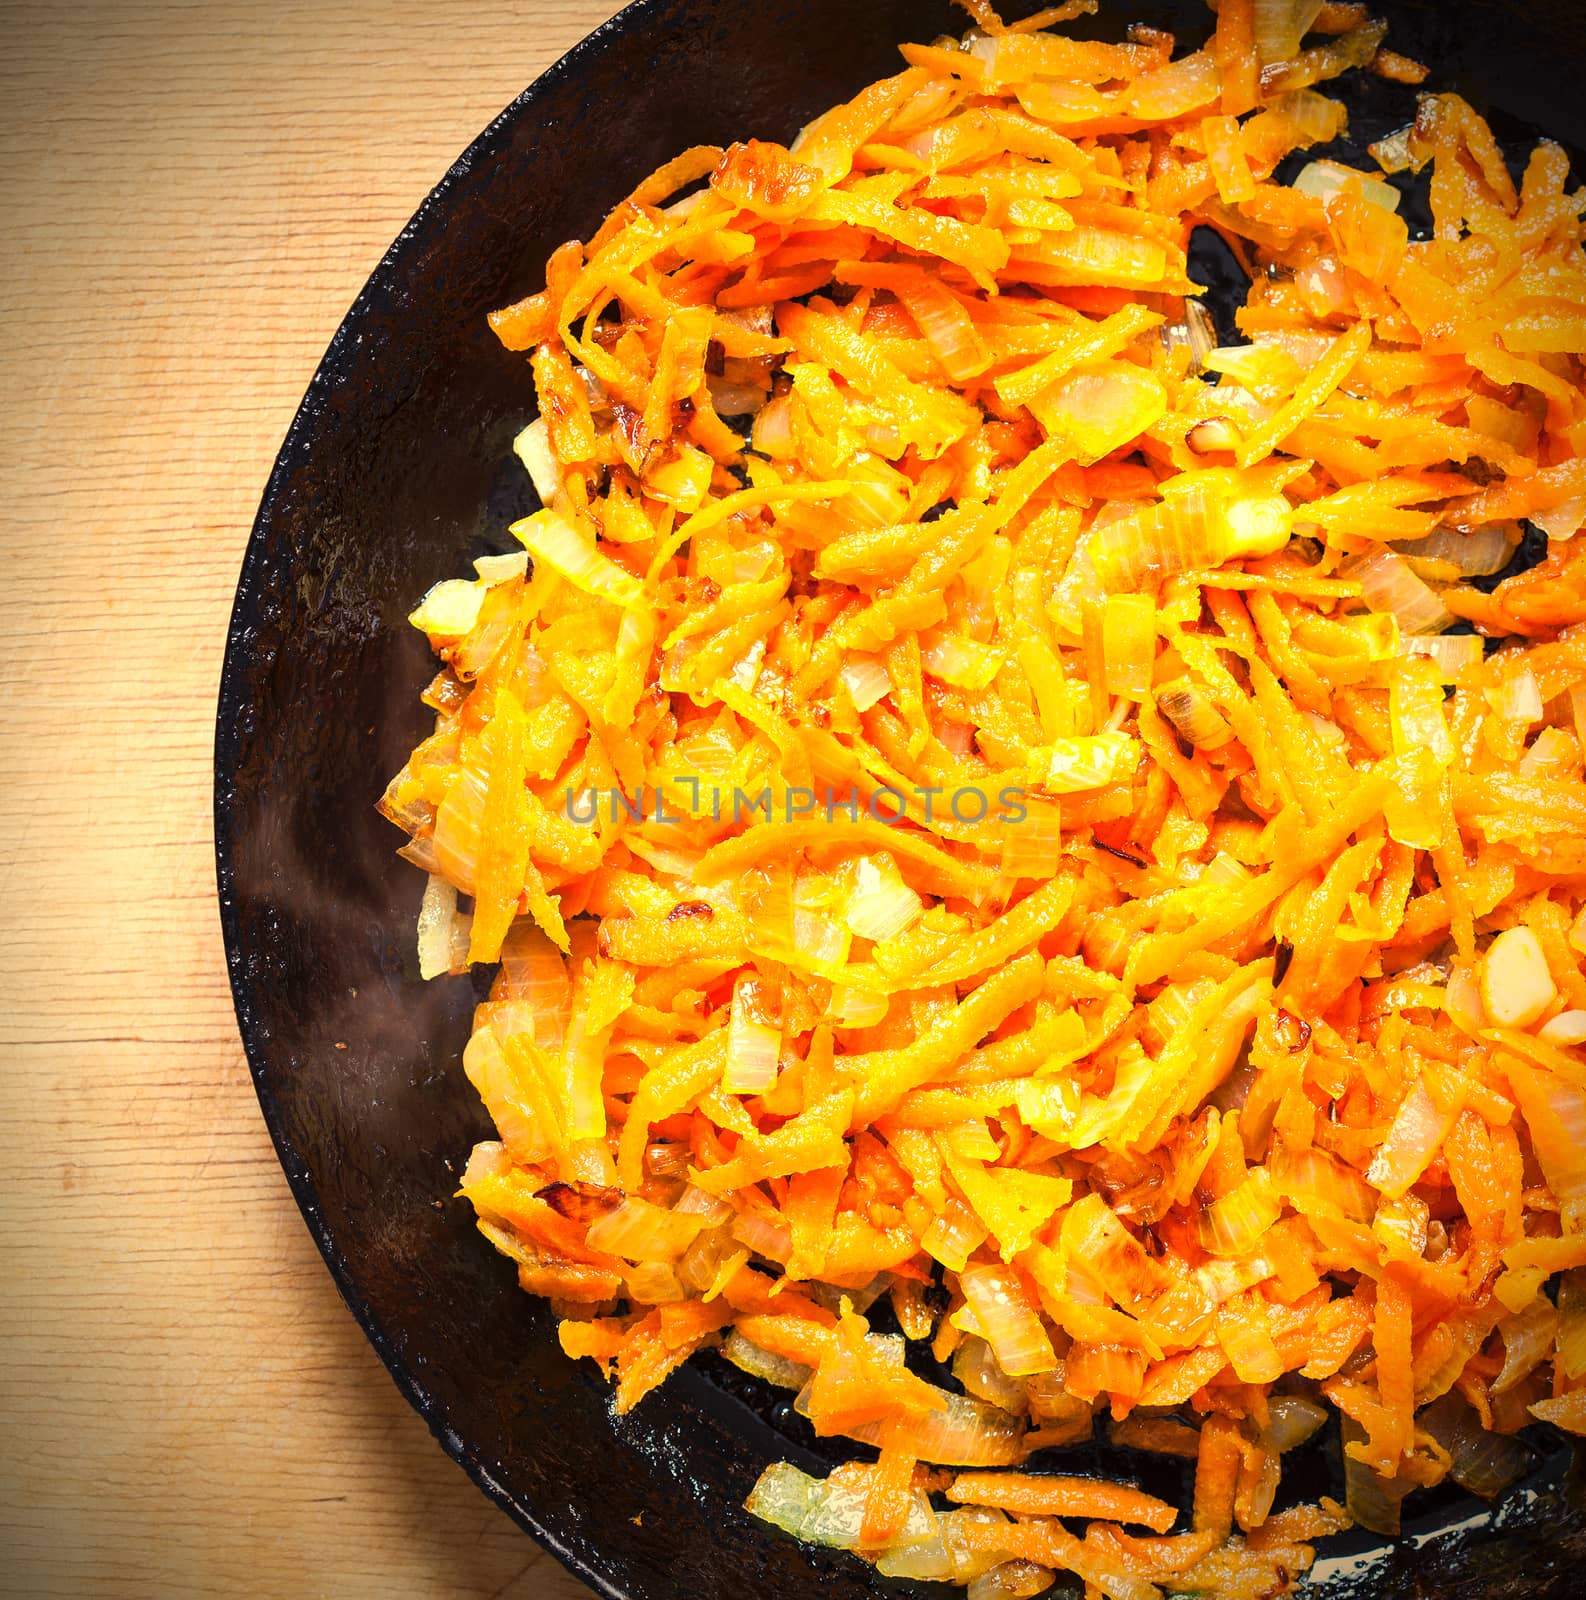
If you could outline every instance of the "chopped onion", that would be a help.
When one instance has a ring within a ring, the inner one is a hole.
[[[1258,395],[1264,390],[1273,395],[1291,386],[1306,365],[1300,358],[1272,338],[1263,341],[1231,346],[1219,346],[1208,352],[1205,366],[1232,383],[1218,383],[1217,398],[1237,399],[1239,391]],[[1231,391],[1226,397],[1223,392],[1226,386]]]
[[[1029,1561],[1014,1560],[1002,1563],[970,1581],[967,1587],[967,1600],[1027,1600],[1042,1593],[1055,1582],[1055,1573]]]
[[[1532,514],[1530,520],[1547,535],[1550,541],[1561,541],[1569,538],[1579,531],[1586,520],[1586,497],[1575,497],[1547,511]]]
[[[1428,1204],[1411,1193],[1395,1198],[1384,1198],[1379,1205],[1372,1224],[1373,1232],[1384,1246],[1412,1258],[1423,1257],[1428,1240],[1430,1221]]]
[[[419,606],[408,616],[409,623],[432,638],[459,639],[475,628],[486,594],[485,584],[462,579],[447,579],[430,587]]]
[[[543,506],[549,506],[562,489],[562,472],[550,443],[547,424],[543,417],[538,417],[519,433],[514,440],[514,450],[528,471],[536,492]]]
[[[886,995],[873,990],[836,985],[833,990],[828,1014],[838,1027],[850,1029],[869,1028],[880,1024],[888,1015],[889,1003]]]
[[[887,1424],[873,1423],[849,1431],[847,1435],[858,1442],[881,1445],[884,1425],[887,1437],[896,1446],[931,1464],[967,1467],[1009,1466],[1023,1459],[1023,1420],[992,1404],[973,1397],[956,1395],[937,1389],[942,1405],[909,1422],[891,1418]]]
[[[1422,1174],[1450,1132],[1457,1112],[1431,1093],[1425,1077],[1414,1082],[1402,1098],[1386,1136],[1378,1146],[1366,1174],[1366,1181],[1390,1199],[1401,1198]]]
[[[1400,200],[1399,190],[1365,173],[1325,159],[1308,163],[1294,180],[1293,189],[1314,197],[1325,203],[1358,182],[1363,198],[1389,212],[1397,212]]]
[[[1030,752],[1030,773],[1041,788],[1052,794],[1076,793],[1104,787],[1131,775],[1139,758],[1139,743],[1131,736],[1115,730],[1098,734],[1063,737]]]
[[[1483,1010],[1496,1026],[1525,1029],[1538,1022],[1558,995],[1538,937],[1530,928],[1522,926],[1504,930],[1493,939],[1482,960],[1480,980]]]
[[[1407,1478],[1387,1480],[1348,1453],[1348,1445],[1365,1441],[1365,1430],[1347,1415],[1342,1418],[1342,1434],[1345,1447],[1344,1462],[1346,1489],[1346,1508],[1353,1521],[1370,1531],[1389,1537],[1398,1537],[1400,1530],[1400,1509],[1402,1501],[1416,1485]]]
[[[1184,739],[1198,748],[1209,750],[1220,748],[1233,738],[1233,731],[1204,690],[1185,677],[1179,677],[1161,685],[1154,691],[1157,708]]]
[[[457,889],[442,877],[432,874],[427,881],[418,917],[417,944],[421,978],[429,980],[444,974],[459,973],[468,969],[467,955],[472,917],[457,915]]]
[[[1518,764],[1518,771],[1526,777],[1560,778],[1579,774],[1581,767],[1580,747],[1575,737],[1556,725],[1543,728]]]
[[[992,1162],[1000,1158],[1001,1148],[991,1134],[985,1117],[967,1119],[944,1132],[943,1140],[952,1155],[962,1160]]]
[[[1455,965],[1449,974],[1444,993],[1444,1010],[1457,1027],[1473,1037],[1488,1025],[1481,1003],[1479,978],[1475,970],[1469,966]]]
[[[768,1089],[776,1080],[782,1041],[780,1029],[754,1019],[750,1013],[750,988],[743,979],[734,988],[731,1004],[727,1048],[727,1062],[722,1081],[723,1088],[729,1093],[756,1094]]]
[[[891,679],[885,668],[879,661],[869,657],[854,657],[840,670],[839,679],[847,690],[856,710],[860,712],[868,711],[891,692]]]
[[[511,530],[536,561],[542,561],[582,591],[624,607],[636,606],[645,594],[642,582],[601,552],[592,541],[586,540],[571,523],[550,510],[542,510],[512,525]]]
[[[1418,562],[1451,566],[1462,576],[1486,576],[1499,572],[1511,558],[1519,536],[1512,524],[1498,523],[1467,531],[1437,529],[1420,539],[1394,541],[1390,547],[1404,556],[1415,571]]]
[[[606,406],[607,396],[604,385],[598,376],[588,368],[580,365],[574,365],[574,372],[584,386],[591,408],[597,410]]]
[[[671,1260],[681,1255],[705,1225],[704,1217],[670,1211],[635,1196],[628,1196],[613,1210],[589,1226],[586,1240],[591,1249],[632,1261]]]
[[[787,1462],[778,1462],[765,1469],[744,1505],[752,1515],[777,1527],[805,1543],[852,1550],[859,1549],[868,1492],[862,1488],[850,1488],[814,1479]],[[937,1519],[924,1494],[917,1491],[912,1495],[908,1518],[899,1545],[928,1541],[937,1534]]]
[[[1586,1269],[1577,1268],[1564,1273],[1559,1280],[1557,1293],[1558,1327],[1556,1337],[1557,1359],[1568,1379],[1574,1380],[1586,1375]]]
[[[478,575],[488,587],[523,577],[527,570],[529,560],[526,550],[499,555],[478,557],[473,564]]]
[[[705,1229],[682,1255],[676,1266],[677,1274],[682,1283],[701,1297],[713,1289],[727,1261],[736,1257],[740,1265],[747,1260],[749,1252],[745,1249],[734,1249],[738,1242],[732,1235],[717,1229]]]
[[[622,1275],[629,1297],[634,1301],[648,1305],[675,1304],[687,1297],[676,1271],[670,1263],[663,1261],[641,1261]]]
[[[1371,1188],[1357,1171],[1314,1145],[1298,1151],[1280,1147],[1271,1163],[1275,1185],[1280,1193],[1299,1202],[1315,1199],[1335,1207],[1345,1216],[1355,1221],[1366,1221],[1373,1216],[1376,1198]],[[1304,1203],[1296,1206],[1304,1211]]]
[[[793,458],[795,449],[791,428],[791,395],[783,395],[769,401],[757,412],[752,432],[752,445],[754,450],[774,461],[787,461]]]
[[[1545,709],[1537,679],[1529,666],[1510,660],[1496,691],[1488,690],[1488,698],[1498,716],[1507,721],[1529,726],[1543,720]]]
[[[1529,1448],[1515,1437],[1485,1431],[1476,1412],[1458,1391],[1451,1391],[1417,1414],[1417,1425],[1451,1457],[1449,1476],[1464,1489],[1486,1499],[1494,1496],[1525,1474],[1535,1458]]]
[[[705,196],[706,191],[700,190],[677,199],[660,208],[664,215],[676,218],[685,217],[691,213]]]
[[[1368,146],[1369,153],[1385,173],[1395,174],[1409,170],[1416,165],[1411,148],[1411,137],[1414,131],[1414,124],[1408,124],[1387,135],[1382,139]]]
[[[932,1222],[921,1238],[922,1249],[950,1270],[960,1272],[964,1269],[969,1255],[987,1238],[989,1231],[970,1208],[950,1197],[943,1212]]]
[[[1164,325],[1160,331],[1164,345],[1169,349],[1182,345],[1189,350],[1191,358],[1190,371],[1195,374],[1205,370],[1205,360],[1216,345],[1215,325],[1209,311],[1199,300],[1186,299],[1184,317],[1180,322]]]
[[[973,692],[988,688],[1001,668],[1004,657],[1003,650],[956,635],[949,634],[938,638],[922,651],[921,660],[926,671],[943,683]]]
[[[1403,636],[1400,647],[1402,654],[1428,657],[1436,663],[1445,683],[1454,683],[1465,668],[1480,663],[1484,655],[1483,639],[1477,634],[1421,634]]]
[[[706,1227],[719,1226],[731,1219],[735,1209],[725,1199],[708,1193],[690,1182],[671,1209],[676,1215],[699,1216]]]
[[[1215,323],[1210,312],[1203,303],[1195,299],[1188,299],[1185,304],[1185,322],[1190,348],[1195,360],[1197,369],[1202,367],[1207,356],[1216,343]]]
[[[1007,1560],[1011,1552],[985,1548],[983,1535],[972,1549],[968,1541],[969,1531],[1010,1526],[1010,1521],[1004,1513],[991,1507],[964,1507],[938,1516],[936,1534],[932,1539],[894,1547],[877,1558],[877,1570],[881,1576],[963,1584]]]
[[[767,1259],[785,1265],[791,1254],[791,1233],[787,1224],[772,1220],[760,1212],[745,1211],[740,1213],[731,1226],[731,1234],[754,1253]]]
[[[730,383],[714,376],[706,380],[713,409],[723,418],[757,414],[767,403],[769,396],[766,390],[750,385]]]
[[[1514,1387],[1526,1377],[1551,1353],[1558,1328],[1559,1316],[1553,1305],[1542,1296],[1523,1310],[1504,1319],[1499,1326],[1505,1353],[1503,1368],[1491,1385],[1492,1394],[1503,1393]]]
[[[1365,603],[1371,611],[1394,614],[1404,634],[1439,633],[1455,620],[1431,588],[1413,572],[1405,558],[1384,547],[1348,563],[1340,570],[1340,576],[1359,582]]]
[[[1202,1245],[1213,1254],[1235,1257],[1245,1255],[1280,1217],[1283,1207],[1274,1192],[1270,1175],[1265,1168],[1257,1168],[1234,1190],[1213,1203],[1201,1216],[1199,1231]]]
[[[1268,1401],[1269,1420],[1261,1435],[1261,1442],[1267,1450],[1280,1454],[1301,1446],[1325,1424],[1328,1414],[1327,1409],[1318,1403],[1300,1396],[1278,1395]]]
[[[1536,1068],[1516,1057],[1506,1057],[1504,1071],[1519,1102],[1538,1163],[1559,1205],[1562,1228],[1565,1233],[1581,1231],[1586,1219],[1586,1090],[1548,1071]]]
[[[1209,885],[1228,886],[1250,880],[1254,875],[1250,868],[1225,851],[1218,851],[1206,866],[1200,881]],[[1187,1021],[1187,1011],[1181,1020]]]
[[[822,874],[801,873],[794,887],[792,919],[793,949],[789,957],[808,969],[818,971],[841,966],[846,962],[852,945],[852,935],[846,926],[831,915],[831,881]]]
[[[953,1375],[971,1395],[1013,1413],[1023,1412],[1026,1402],[1027,1392],[1023,1382],[1009,1377],[998,1364],[989,1344],[976,1336],[967,1336],[953,1355],[952,1367]]]
[[[722,1347],[723,1356],[742,1370],[776,1386],[796,1390],[801,1389],[811,1376],[811,1369],[760,1347],[743,1336],[737,1329],[732,1329]]]
[[[1303,38],[1314,23],[1322,8],[1322,0],[1253,0],[1253,29],[1260,62],[1264,66],[1292,59],[1299,52]]]
[[[919,895],[905,882],[889,854],[861,857],[857,864],[854,886],[841,913],[842,921],[854,935],[877,942],[892,938],[917,922],[924,909]]]
[[[1055,1369],[1058,1360],[1040,1319],[1028,1299],[1016,1273],[1005,1265],[998,1264],[967,1267],[960,1275],[960,1286],[1003,1371],[1014,1378]]]
[[[690,445],[679,446],[671,458],[652,467],[645,475],[645,490],[651,496],[675,507],[683,513],[691,513],[699,509],[708,494],[711,478],[715,469],[713,458],[702,450]]]
[[[1548,1043],[1561,1046],[1574,1046],[1586,1042],[1586,1010],[1569,1010],[1554,1016],[1538,1030],[1538,1038]]]

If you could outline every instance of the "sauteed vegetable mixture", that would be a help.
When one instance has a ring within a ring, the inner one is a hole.
[[[1445,1479],[1490,1496],[1526,1472],[1533,1420],[1586,1430],[1586,281],[1580,193],[1554,144],[1512,168],[1484,120],[1457,96],[1430,92],[1364,171],[1303,153],[1342,134],[1346,112],[1318,86],[1354,70],[1420,83],[1361,5],[1223,0],[1203,49],[1139,26],[1120,44],[1071,37],[1090,0],[1006,25],[980,0],[968,36],[903,46],[904,69],[816,119],[791,143],[688,149],[546,266],[546,288],[491,318],[538,393],[539,417],[517,442],[544,507],[512,527],[523,548],[433,589],[413,616],[445,663],[424,696],[438,720],[381,802],[428,878],[419,931],[425,976],[500,962],[463,1061],[500,1134],[474,1150],[461,1185],[486,1236],[555,1312],[565,1352],[602,1365],[625,1412],[702,1347],[795,1394],[816,1434],[853,1440],[852,1459],[823,1478],[769,1463],[748,1510],[803,1540],[851,1549],[886,1574],[967,1584],[975,1600],[1038,1594],[1064,1572],[1111,1599],[1282,1593],[1308,1568],[1312,1541],[1352,1522],[1394,1533],[1404,1496]],[[1195,1462],[1192,1506],[1063,1472],[1063,1449],[1095,1438]],[[1347,1504],[1282,1499],[1282,1460],[1338,1413]],[[1226,252],[1250,280],[1236,323],[1219,337],[1188,267],[1192,236]],[[1415,237],[1398,207],[1414,184],[1430,196],[1431,236]]]

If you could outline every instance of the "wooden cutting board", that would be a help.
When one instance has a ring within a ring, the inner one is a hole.
[[[588,1593],[481,1496],[402,1400],[341,1302],[289,1195],[259,1114],[234,1027],[216,912],[210,818],[212,726],[225,629],[245,540],[267,472],[319,356],[366,275],[446,166],[523,86],[617,7],[611,0],[350,1],[40,0],[0,11],[0,762],[5,790],[0,879],[0,1593],[34,1596],[507,1596],[570,1600]]]

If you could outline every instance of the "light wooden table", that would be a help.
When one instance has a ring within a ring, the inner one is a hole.
[[[320,354],[367,273],[447,164],[522,86],[617,7],[609,0],[388,0],[361,6],[346,0],[37,0],[0,7],[0,1005],[0,1593],[34,1596],[493,1596],[572,1600],[587,1593],[478,1493],[406,1406],[338,1298],[278,1171],[241,1056],[221,954],[211,846],[211,743],[224,631],[247,532],[270,464]]]

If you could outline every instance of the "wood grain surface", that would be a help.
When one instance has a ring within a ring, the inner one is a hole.
[[[218,929],[210,822],[213,722],[225,627],[247,533],[270,464],[321,352],[371,267],[447,165],[522,86],[617,7],[610,0],[214,2],[40,0],[0,8],[0,763],[6,776],[0,871],[0,1593],[33,1596],[506,1596],[566,1600],[588,1593],[467,1482],[400,1397],[337,1295],[290,1197],[260,1117],[235,1030]]]

